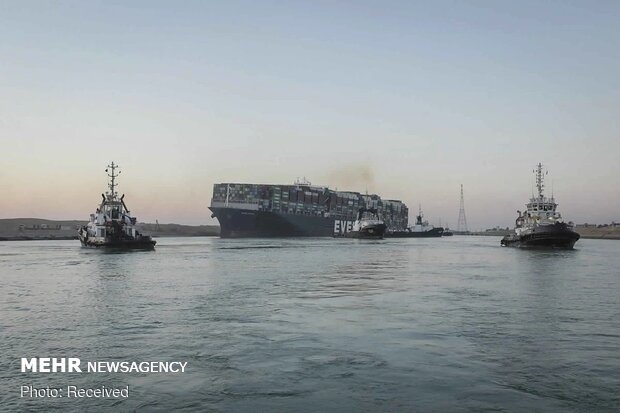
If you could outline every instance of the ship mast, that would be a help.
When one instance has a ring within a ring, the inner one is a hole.
[[[104,171],[109,172],[110,169],[112,173],[107,173],[110,178],[110,182],[108,186],[110,190],[110,196],[109,194],[110,199],[112,199],[116,198],[116,195],[115,188],[117,184],[115,183],[115,179],[121,172],[122,171],[118,171],[115,175],[115,171],[119,166],[115,164],[113,162],[107,167],[108,168]]]
[[[543,198],[544,182],[543,167],[542,163],[538,163],[536,170],[534,171],[536,176],[536,184],[538,191],[538,195],[541,200]]]

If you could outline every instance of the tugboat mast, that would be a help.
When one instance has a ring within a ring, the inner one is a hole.
[[[112,199],[116,198],[117,193],[116,195],[115,188],[116,187],[115,178],[122,172],[120,171],[116,174],[115,175],[115,169],[120,167],[112,162],[107,168],[105,171],[108,172],[109,168],[112,172],[107,174],[111,179],[110,184],[109,182],[108,186],[110,189],[110,196],[109,194],[110,199]]]
[[[536,170],[534,171],[536,175],[536,184],[538,191],[538,195],[541,200],[543,198],[544,182],[543,167],[542,163],[539,163]]]

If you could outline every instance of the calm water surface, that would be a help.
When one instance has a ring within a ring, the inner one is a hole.
[[[0,409],[52,411],[116,409],[154,411],[293,411],[297,412],[384,411],[436,411],[440,412],[517,411],[571,412],[620,411],[620,241],[581,240],[574,251],[529,251],[499,247],[499,237],[455,237],[449,238],[369,241],[334,239],[225,240],[214,238],[160,238],[155,252],[111,253],[80,248],[78,241],[0,242]],[[19,357],[76,356],[83,360],[188,361],[186,374],[20,374]],[[22,384],[61,386],[72,384],[85,387],[130,385],[129,400],[19,399]]]

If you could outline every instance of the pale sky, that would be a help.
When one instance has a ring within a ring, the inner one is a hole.
[[[402,199],[414,213],[420,202],[430,222],[457,225],[460,183],[464,183],[467,218],[471,229],[513,225],[517,209],[522,209],[532,190],[532,169],[539,161],[547,165],[562,216],[579,223],[620,221],[620,2],[588,1],[428,1],[422,2],[240,1],[121,1],[91,2],[3,1],[0,5],[0,218],[35,217],[54,219],[86,219],[98,204],[107,179],[104,169],[111,160],[121,165],[120,189],[139,221],[213,224],[208,208],[214,182],[292,183],[296,177],[306,177],[314,184],[379,194],[385,198]]]

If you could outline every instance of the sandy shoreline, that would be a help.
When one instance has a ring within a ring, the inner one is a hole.
[[[86,224],[86,221],[70,220],[64,221],[40,219],[36,218],[16,218],[12,219],[0,219],[0,241],[29,240],[66,240],[77,239],[77,231],[79,227]],[[206,236],[219,236],[219,226],[209,225],[192,226],[188,225],[139,223],[138,228],[141,232],[152,235],[154,237],[169,237],[174,236],[183,237]]]
[[[66,240],[77,239],[77,230],[81,225],[85,225],[86,221],[71,220],[65,221],[50,220],[34,218],[16,218],[12,219],[0,219],[0,241],[33,240]],[[138,223],[139,230],[154,237],[174,237],[219,236],[219,225],[201,225],[197,226],[173,224]],[[609,227],[583,226],[577,225],[576,230],[583,239],[601,239],[620,240],[620,227]],[[478,236],[505,236],[510,231],[499,230],[496,231],[473,232],[469,235]]]
[[[599,239],[620,240],[620,227],[598,227],[590,226],[586,227],[578,225],[574,230],[579,233],[582,239]],[[498,230],[496,231],[472,232],[471,235],[478,236],[504,236],[512,232],[510,231]]]

